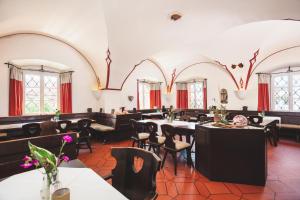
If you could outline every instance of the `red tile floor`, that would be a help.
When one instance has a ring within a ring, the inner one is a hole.
[[[159,195],[158,200],[178,199],[176,200],[184,199],[189,200],[194,199],[201,200],[203,199],[218,200],[300,200],[300,143],[286,140],[280,140],[278,147],[268,146],[268,179],[265,187],[210,181],[193,168],[186,166],[186,162],[183,158],[179,156],[178,169],[177,176],[174,175],[172,158],[168,157],[166,161],[164,169],[158,172],[157,177],[157,191]],[[108,174],[115,165],[116,162],[110,154],[110,147],[123,147],[132,145],[130,141],[124,141],[115,143],[103,145],[98,142],[93,143],[93,153],[83,150],[82,149],[78,158],[95,171],[101,176]]]

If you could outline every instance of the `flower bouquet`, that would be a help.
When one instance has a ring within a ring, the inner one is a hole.
[[[43,181],[43,186],[41,191],[41,195],[42,199],[48,200],[50,197],[50,185],[52,188],[53,192],[58,189],[59,189],[60,185],[60,183],[58,179],[58,166],[63,162],[67,162],[70,160],[69,157],[64,154],[63,151],[64,146],[68,143],[71,143],[73,140],[71,136],[70,135],[66,135],[62,137],[62,143],[58,156],[47,150],[34,145],[28,141],[28,145],[30,150],[30,156],[25,156],[23,160],[24,162],[21,166],[22,168],[27,169],[33,167],[39,168],[43,168],[44,170],[45,171],[40,171],[44,174]]]
[[[211,106],[210,109],[210,113],[211,111],[214,115],[214,122],[221,122],[226,124],[227,123],[229,122],[226,119],[226,115],[228,114],[226,110],[226,107],[222,105],[218,106],[220,107],[215,106]]]
[[[174,121],[175,117],[175,113],[172,107],[171,106],[167,113],[167,118],[168,122],[172,123]]]

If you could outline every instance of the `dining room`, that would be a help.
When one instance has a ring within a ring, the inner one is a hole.
[[[0,0],[0,200],[66,200],[127,199],[138,200],[151,199],[166,200],[170,199],[223,200],[300,200],[300,42],[300,2],[296,0],[255,0],[247,2],[234,0],[222,1],[186,0],[150,0],[94,0],[38,1]]]

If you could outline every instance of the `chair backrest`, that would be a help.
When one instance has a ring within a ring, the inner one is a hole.
[[[57,126],[56,122],[52,121],[44,121],[46,122],[42,122],[40,125],[41,129],[41,131],[40,135],[48,135],[57,134],[56,127]]]
[[[79,135],[81,137],[89,136],[90,132],[91,120],[89,119],[82,119],[77,122],[78,123]]]
[[[173,142],[176,133],[174,127],[170,125],[166,124],[162,124],[164,125],[161,125],[162,134],[166,137],[165,143],[165,147],[172,149],[175,149],[175,145],[174,140]]]
[[[256,115],[252,115],[248,117],[248,119],[250,123],[250,124],[257,125],[258,125],[263,122],[263,117]]]
[[[158,143],[158,138],[155,136],[157,136],[158,126],[156,123],[152,122],[148,122],[144,124],[145,128],[145,131],[148,133],[150,133],[149,140],[152,142]]]
[[[117,161],[116,167],[112,171],[112,185],[125,196],[130,199],[152,199],[157,196],[156,189],[156,174],[160,167],[161,161],[158,156],[151,152],[142,149],[126,147],[127,148],[112,148],[112,155]],[[136,163],[137,159],[142,159],[142,164],[139,165],[140,170],[138,171]]]
[[[68,120],[60,120],[62,121],[58,121],[57,124],[57,129],[58,129],[60,133],[67,133],[70,129],[72,122]]]
[[[28,123],[30,124],[26,124],[22,126],[22,130],[25,136],[28,137],[36,136],[40,135],[41,131],[41,128],[39,123]]]
[[[131,119],[129,120],[131,129],[133,130],[135,135],[138,135],[138,133],[144,132],[144,123],[139,122],[134,119]]]

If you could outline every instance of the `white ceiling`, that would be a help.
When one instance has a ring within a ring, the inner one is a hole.
[[[217,59],[227,64],[241,61],[246,62],[257,48],[262,48],[261,54],[266,54],[275,49],[299,42],[299,22],[275,21],[268,21],[289,18],[300,19],[300,0],[254,0],[250,1],[232,0],[112,0],[43,0],[0,0],[0,35],[18,32],[37,32],[47,34],[61,39],[72,45],[83,53],[89,60],[100,75],[103,84],[105,80],[106,69],[105,64],[106,50],[109,45],[111,51],[112,67],[111,87],[118,87],[127,74],[136,63],[146,58],[152,58],[160,64],[168,76],[174,68],[179,68],[195,62],[213,59]],[[182,19],[176,22],[169,20],[168,15],[175,10],[183,14]]]

